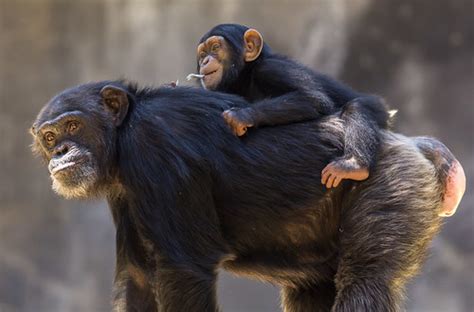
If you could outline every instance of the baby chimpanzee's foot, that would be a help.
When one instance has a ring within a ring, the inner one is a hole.
[[[229,126],[235,135],[239,136],[243,136],[247,132],[248,128],[254,125],[253,119],[251,116],[251,112],[247,109],[243,109],[233,108],[228,110],[224,111],[222,115]]]
[[[323,169],[322,174],[321,182],[328,188],[337,187],[343,179],[349,179],[353,180],[360,181],[367,179],[369,175],[369,171],[368,168],[360,166],[355,158],[351,157],[353,158],[347,159],[339,159],[331,162]]]

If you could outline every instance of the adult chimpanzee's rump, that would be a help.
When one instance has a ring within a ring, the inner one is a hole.
[[[34,139],[33,149],[47,161],[55,190],[65,197],[105,196],[109,203],[117,230],[117,260],[114,299],[115,311],[217,311],[215,285],[217,268],[221,267],[237,274],[275,283],[282,287],[282,306],[287,311],[397,311],[400,307],[405,282],[418,270],[431,239],[439,227],[438,211],[443,199],[446,178],[439,171],[449,173],[455,158],[442,144],[432,139],[412,139],[383,131],[381,149],[372,176],[362,183],[343,182],[342,187],[328,191],[319,183],[321,170],[329,160],[343,152],[341,121],[335,116],[328,116],[316,121],[262,129],[240,140],[231,133],[221,116],[223,110],[248,105],[240,97],[188,88],[138,89],[120,80],[82,85],[62,92],[43,108],[32,128]],[[437,153],[436,166],[431,157]]]

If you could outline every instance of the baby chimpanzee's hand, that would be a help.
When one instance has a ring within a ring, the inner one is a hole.
[[[237,108],[233,108],[228,110],[224,111],[222,115],[229,126],[235,135],[239,136],[243,136],[247,131],[249,127],[253,127],[254,125],[253,119],[251,115],[251,111],[247,108],[241,109]]]

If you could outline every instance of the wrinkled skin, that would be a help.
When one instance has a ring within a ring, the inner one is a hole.
[[[89,106],[81,107],[77,102],[62,98],[53,98],[47,106],[40,113],[36,121],[30,130],[34,138],[33,151],[40,156],[48,164],[48,168],[52,181],[53,190],[67,198],[88,198],[92,196],[101,196],[105,191],[103,186],[113,183],[115,172],[113,172],[113,165],[116,161],[115,146],[116,127],[120,124],[125,115],[121,116],[118,110],[120,104],[118,99],[112,95],[102,107],[97,107],[88,102]],[[73,96],[81,97],[80,91],[84,93],[89,90],[78,90]],[[101,93],[112,92],[110,88],[104,88]]]

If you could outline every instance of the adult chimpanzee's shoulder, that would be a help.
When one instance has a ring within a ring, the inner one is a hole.
[[[212,140],[223,141],[222,137],[211,136],[212,133],[222,133],[229,130],[222,117],[222,112],[232,107],[246,105],[246,101],[239,97],[228,94],[209,91],[192,87],[176,87],[164,86],[157,88],[146,88],[136,89],[132,87],[127,89],[133,101],[132,107],[127,120],[127,126],[123,128],[122,135],[130,140],[126,145],[146,144],[151,147],[156,146],[174,148],[181,146],[181,151],[193,151],[197,158],[207,153],[207,146]],[[208,138],[204,145],[201,137]],[[140,142],[135,141],[140,136]],[[227,138],[234,139],[233,135]],[[197,150],[201,151],[195,154]]]
[[[241,97],[224,93],[205,90],[200,88],[190,87],[174,87],[164,86],[159,88],[139,89],[135,94],[137,101],[143,105],[150,105],[159,110],[195,112],[200,111],[204,114],[221,113],[226,109],[233,107],[240,107],[248,105]]]

